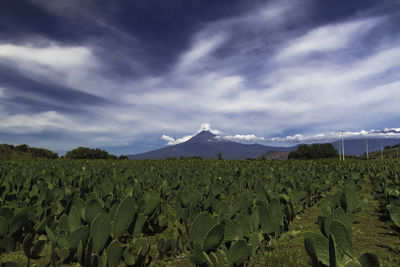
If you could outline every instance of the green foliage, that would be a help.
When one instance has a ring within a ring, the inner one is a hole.
[[[19,266],[18,264],[14,262],[8,261],[9,262],[5,262],[0,265],[2,267],[19,267]]]
[[[400,227],[400,206],[390,205],[388,205],[387,208],[388,212],[389,210],[390,217],[394,224],[398,227]]]
[[[117,239],[123,235],[131,224],[134,216],[135,214],[134,205],[134,201],[132,197],[128,196],[119,204],[116,213],[113,225],[114,229],[113,232],[113,236],[116,240]]]
[[[108,267],[117,267],[119,264],[121,260],[122,254],[122,248],[121,243],[117,240],[113,240],[107,248],[106,251],[107,259]]]
[[[22,144],[15,147],[15,149],[16,151],[24,153],[29,153],[29,149],[30,149],[28,145],[26,144]]]
[[[103,213],[99,213],[95,218],[91,224],[90,229],[90,238],[92,239],[93,243],[93,252],[95,253],[99,253],[101,252],[111,233],[111,223],[109,218],[107,215]]]
[[[360,258],[360,262],[363,267],[379,267],[380,265],[379,259],[378,259],[377,255],[368,253],[364,253]]]
[[[324,266],[334,267],[339,266],[371,266],[370,264],[376,264],[374,266],[379,266],[379,262],[376,255],[367,253],[358,259],[355,258],[355,253],[353,247],[352,229],[353,221],[353,213],[361,211],[361,201],[359,197],[359,191],[362,189],[358,183],[362,183],[359,173],[352,173],[352,179],[346,178],[341,185],[342,188],[335,193],[327,196],[325,202],[322,203],[321,208],[325,216],[318,216],[318,224],[321,234],[317,233],[311,233],[307,235],[304,241],[304,245],[307,252],[311,258],[313,267]]]
[[[25,144],[23,144],[16,146],[8,144],[0,144],[0,155],[13,156],[28,156],[32,157],[41,158],[53,159],[58,158],[58,154],[51,151],[47,149],[31,147]]]
[[[74,230],[71,234],[68,239],[68,246],[70,249],[74,249],[78,246],[80,241],[84,242],[85,241],[88,239],[89,235],[89,227],[86,225],[84,225]]]
[[[323,143],[325,144],[299,145],[296,151],[289,152],[288,159],[314,159],[333,158],[337,158],[338,154],[337,150],[332,146],[334,145],[327,143]]]
[[[104,150],[87,148],[88,147],[79,147],[69,151],[65,154],[65,158],[74,159],[117,159],[116,155],[112,155],[105,151]]]
[[[0,217],[0,238],[4,238],[7,235],[8,231],[8,221],[5,217],[1,216]]]
[[[196,216],[189,231],[189,235],[192,242],[198,242],[199,244],[203,244],[204,240],[206,239],[207,235],[212,227],[215,225],[216,221],[208,212],[205,211]]]
[[[33,148],[29,148],[29,152],[32,157],[39,157],[51,159],[58,158],[58,154],[51,151],[47,149],[40,148],[36,148],[32,147]]]
[[[374,261],[373,256],[356,259],[354,255],[358,255],[352,242],[354,216],[362,206],[359,196],[360,186],[367,175],[374,177],[375,186],[387,210],[388,220],[396,227],[397,208],[399,203],[399,167],[397,162],[382,162],[351,161],[338,165],[336,161],[233,161],[201,159],[127,161],[123,160],[79,160],[61,159],[53,160],[20,158],[0,162],[0,252],[5,252],[23,248],[28,257],[34,258],[42,255],[44,235],[49,245],[49,265],[56,266],[79,263],[83,266],[154,265],[185,255],[194,264],[216,266],[239,266],[250,264],[257,253],[272,249],[275,240],[290,231],[296,215],[319,203],[324,214],[317,220],[321,233],[308,235],[304,241],[307,251],[317,264],[329,265],[331,257],[331,264],[360,264],[364,261]],[[335,187],[335,194],[327,194]]]
[[[28,262],[27,266],[29,267],[30,259],[37,259],[41,258],[46,247],[47,241],[44,237],[40,237],[39,239],[35,241],[35,235],[30,233],[28,233],[25,237],[23,241],[23,249],[25,254],[28,259]]]
[[[329,240],[324,236],[320,234],[314,233],[308,233],[304,241],[305,248],[312,260],[313,266],[319,266],[319,262],[325,265],[329,265]]]
[[[224,226],[221,224],[216,224],[218,225],[214,225],[209,231],[204,241],[204,249],[205,251],[214,250],[219,246],[223,239],[224,235]]]
[[[230,248],[227,255],[229,264],[232,265],[239,265],[245,262],[246,262],[250,255],[250,253],[248,245],[246,241],[244,240],[239,240],[234,243],[233,244]]]

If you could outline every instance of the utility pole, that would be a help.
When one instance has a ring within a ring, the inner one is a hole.
[[[381,146],[381,159],[383,159],[383,154],[382,143]]]
[[[397,146],[396,148],[397,160],[399,157],[399,150],[398,152],[399,148]]]
[[[368,148],[368,140],[366,136],[366,153],[367,159],[369,159]]]
[[[342,141],[342,151],[343,161],[345,161],[344,145],[344,131],[341,131]]]

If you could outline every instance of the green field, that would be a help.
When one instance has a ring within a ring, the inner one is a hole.
[[[337,160],[281,161],[250,160],[244,161],[187,159],[179,160],[77,160],[57,159],[6,158],[0,160],[0,262],[6,266],[228,266],[400,266],[400,160],[349,160],[343,163]]]

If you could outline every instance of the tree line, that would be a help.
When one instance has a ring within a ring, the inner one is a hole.
[[[66,153],[64,157],[66,158],[75,159],[124,159],[128,159],[126,155],[122,155],[118,157],[112,154],[110,154],[104,150],[87,148],[88,147],[78,147]]]
[[[41,148],[31,147],[26,144],[23,144],[15,146],[10,144],[0,144],[0,155],[13,156],[27,156],[36,157],[47,158],[51,159],[58,158],[58,154],[47,149]]]
[[[40,158],[54,159],[59,158],[58,154],[50,150],[42,148],[31,147],[27,144],[23,144],[15,146],[10,144],[0,144],[0,155],[7,156],[27,156],[31,157]],[[128,159],[128,157],[124,155],[118,157],[103,150],[97,148],[93,149],[85,147],[79,147],[69,151],[62,157],[72,159]]]

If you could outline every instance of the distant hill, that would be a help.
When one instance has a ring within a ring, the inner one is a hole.
[[[187,141],[179,144],[165,147],[144,153],[132,155],[128,155],[128,159],[158,159],[188,157],[193,157],[216,158],[218,153],[222,153],[222,159],[236,159],[259,158],[263,156],[267,159],[287,159],[287,152],[296,150],[297,146],[283,147],[275,147],[258,144],[244,144],[236,142],[224,140],[216,137],[217,136],[208,131],[202,131]],[[364,154],[366,150],[365,139],[344,139],[345,154],[359,156]],[[400,139],[389,139],[387,138],[375,139],[370,138],[368,141],[369,152],[380,150],[381,146],[392,146],[400,143]],[[340,140],[331,142],[334,147],[339,151]]]
[[[296,150],[296,147],[274,147],[257,144],[244,144],[225,140],[217,138],[215,135],[208,131],[203,131],[198,134],[187,141],[176,145],[170,146],[144,153],[133,155],[128,155],[128,158],[133,159],[162,159],[174,157],[178,158],[181,157],[191,157],[198,156],[206,158],[216,158],[218,153],[222,153],[222,159],[239,159],[256,158],[269,151],[284,152]]]
[[[379,149],[379,151],[371,152],[369,154],[369,158],[371,159],[375,159],[383,157],[384,158],[400,159],[400,146],[395,147],[391,146],[389,147],[383,147],[382,153]]]
[[[354,155],[359,156],[363,155],[366,151],[366,140],[364,139],[345,139],[344,142],[344,151],[346,155]],[[368,141],[368,148],[369,152],[378,151],[381,149],[381,145],[384,149],[385,146],[392,146],[400,143],[400,139],[396,139],[382,138],[377,139],[373,138],[369,138]],[[339,151],[341,151],[340,148],[341,141],[339,139],[338,141],[332,142],[332,145]]]

